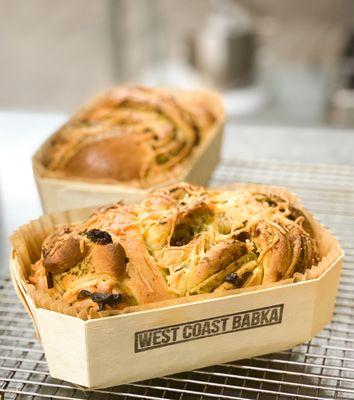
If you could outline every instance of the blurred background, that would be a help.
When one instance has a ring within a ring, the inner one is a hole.
[[[247,0],[243,1],[209,0],[103,0],[99,1],[65,0],[54,2],[43,0],[27,0],[20,5],[14,1],[0,0],[1,17],[0,34],[1,61],[0,66],[0,108],[38,111],[71,112],[98,91],[118,82],[132,82],[183,87],[200,86],[213,86],[223,91],[229,111],[240,119],[254,123],[310,125],[330,123],[342,126],[353,126],[353,98],[345,89],[353,89],[354,23],[354,2],[350,0]]]
[[[114,84],[130,82],[186,88],[213,87],[222,93],[228,116],[222,157],[287,159],[296,162],[354,164],[354,1],[350,0],[140,0],[63,0],[59,1],[31,0],[20,2],[0,0],[0,168],[0,215],[2,243],[14,227],[38,215],[41,211],[32,176],[30,157],[42,141],[93,95]],[[2,245],[2,258],[6,251]]]

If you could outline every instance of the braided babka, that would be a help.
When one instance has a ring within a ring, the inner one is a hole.
[[[157,183],[170,180],[181,172],[198,147],[206,140],[213,126],[221,125],[224,118],[221,102],[218,96],[210,92],[187,92],[150,88],[139,86],[124,86],[111,89],[77,114],[65,125],[45,144],[36,161],[41,174],[47,177],[81,180],[95,182],[128,184],[137,187],[148,187]]]
[[[310,268],[318,261],[317,243],[310,219],[303,210],[291,203],[288,198],[272,193],[246,189],[227,191],[204,188],[181,183],[149,193],[140,204],[126,206],[119,203],[98,210],[85,222],[70,226],[60,227],[43,242],[41,259],[33,265],[29,280],[36,288],[55,300],[59,299],[78,310],[121,310],[128,306],[145,304],[170,299],[266,284],[289,278]]]

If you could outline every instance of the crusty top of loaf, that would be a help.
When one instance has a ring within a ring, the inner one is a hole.
[[[29,280],[39,289],[51,294],[55,299],[62,299],[77,308],[123,309],[127,306],[145,304],[168,299],[271,283],[291,277],[297,272],[302,273],[317,262],[317,246],[311,223],[306,214],[286,198],[275,194],[246,189],[231,191],[213,190],[181,183],[150,193],[140,204],[126,206],[119,203],[99,209],[84,223],[59,228],[43,242],[41,259],[33,265]]]
[[[223,120],[223,113],[220,99],[212,92],[188,92],[149,88],[140,86],[123,86],[114,88],[108,91],[78,113],[49,139],[40,151],[35,159],[36,164],[45,176],[50,177],[98,182],[118,182],[138,187],[148,187],[154,184],[172,179],[173,175],[178,175],[193,154],[194,150],[205,140],[211,127]]]

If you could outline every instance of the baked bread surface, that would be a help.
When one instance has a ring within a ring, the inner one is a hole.
[[[111,89],[77,114],[47,141],[35,159],[35,165],[43,176],[57,178],[104,183],[120,183],[137,187],[149,187],[155,184],[169,180],[180,173],[195,152],[207,138],[211,128],[221,123],[224,117],[220,100],[213,92],[187,92],[150,88],[139,86],[124,86]]]
[[[318,262],[317,244],[310,221],[305,212],[281,195],[245,189],[230,191],[216,190],[180,183],[150,193],[140,204],[126,206],[119,203],[99,209],[84,223],[60,227],[43,242],[41,258],[32,267],[29,280],[39,292],[43,292],[54,300],[60,299],[78,311],[124,310],[126,306],[141,305],[176,298],[267,284],[292,277],[296,273],[302,273]]]

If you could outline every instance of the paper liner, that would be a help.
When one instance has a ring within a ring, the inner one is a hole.
[[[28,295],[37,308],[42,308],[80,318],[84,320],[141,311],[187,303],[198,302],[214,298],[246,293],[252,291],[263,289],[269,289],[279,286],[291,284],[302,281],[319,278],[343,253],[341,248],[335,237],[307,212],[295,195],[280,187],[250,184],[236,184],[216,188],[218,189],[229,190],[247,189],[255,190],[265,193],[277,194],[286,198],[295,206],[304,212],[312,225],[318,244],[318,250],[320,258],[320,262],[308,269],[303,273],[295,273],[292,278],[269,284],[220,292],[189,296],[137,306],[129,306],[122,310],[108,310],[100,312],[93,309],[79,311],[64,300],[55,300],[48,292],[36,288],[27,281],[31,268],[31,264],[35,263],[40,257],[41,245],[44,239],[54,230],[57,225],[65,225],[79,222],[85,219],[90,215],[92,208],[82,209],[47,215],[20,227],[11,237],[13,246],[12,261],[12,266],[15,270],[13,274],[17,280],[16,284]]]

